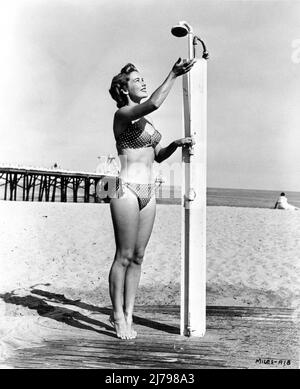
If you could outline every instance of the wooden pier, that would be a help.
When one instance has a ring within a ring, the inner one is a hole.
[[[76,300],[69,300],[63,296],[39,290],[32,290],[28,296],[18,296],[8,293],[0,297],[6,303],[25,306],[38,313],[34,323],[40,328],[31,327],[31,333],[40,334],[41,344],[29,346],[19,347],[2,363],[8,368],[77,369],[108,368],[180,369],[185,368],[205,369],[209,368],[218,369],[279,368],[286,369],[299,369],[299,325],[295,310],[286,308],[272,308],[217,306],[208,306],[206,310],[207,318],[207,331],[203,338],[180,336],[180,306],[136,306],[134,320],[138,335],[137,339],[124,341],[117,339],[112,328],[107,321],[111,311],[110,307],[99,307]],[[16,337],[22,337],[22,325],[20,321],[20,335]],[[22,321],[22,316],[17,319]]]
[[[104,202],[109,202],[109,198],[104,194],[99,196],[99,189],[96,196],[98,184],[107,192],[107,184],[116,177],[112,175],[84,172],[76,172],[53,169],[42,169],[19,167],[6,167],[0,166],[0,200],[17,201],[75,202],[95,203]],[[181,199],[175,197],[174,187],[161,187],[162,180],[156,178],[157,190],[157,202],[163,204],[175,203],[180,205]]]
[[[101,201],[96,197],[97,184],[108,176],[92,173],[79,173],[68,171],[63,171],[51,169],[46,170],[30,168],[6,167],[0,167],[0,187],[2,193],[1,200],[7,200],[14,201],[18,200],[25,201],[68,202],[66,201],[77,202],[80,200],[83,202],[97,202]]]

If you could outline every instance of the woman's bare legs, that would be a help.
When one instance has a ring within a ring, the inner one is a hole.
[[[156,201],[154,196],[146,207],[140,211],[138,232],[134,250],[134,256],[127,268],[125,276],[124,295],[124,313],[129,332],[133,338],[137,336],[136,332],[132,328],[132,319],[135,297],[141,274],[141,266],[143,259],[145,250],[152,232],[156,210]]]
[[[124,303],[124,287],[126,271],[129,265],[133,260],[135,247],[136,243],[139,223],[139,209],[137,200],[135,195],[126,191],[126,193],[120,199],[112,199],[110,205],[114,229],[116,244],[116,252],[109,276],[109,285],[110,295],[113,307],[113,320],[117,336],[122,339],[127,339],[132,338],[132,335],[128,329],[128,326],[125,320],[123,307]]]

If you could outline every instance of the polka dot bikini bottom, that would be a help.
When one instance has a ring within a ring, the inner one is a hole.
[[[133,192],[136,196],[138,201],[139,207],[140,211],[141,210],[148,204],[155,193],[155,185],[153,184],[146,184],[130,183],[124,182],[124,185]]]
[[[126,187],[134,193],[137,198],[140,211],[147,205],[155,194],[155,190],[156,188],[155,184],[143,184],[138,183],[126,182],[121,179],[117,177],[113,185],[108,186],[108,198],[121,198],[124,194],[124,187]]]

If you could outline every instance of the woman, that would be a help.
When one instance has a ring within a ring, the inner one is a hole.
[[[280,196],[276,202],[274,209],[292,210],[298,210],[298,208],[288,203],[287,197],[286,196],[284,192],[283,191],[280,195]]]
[[[132,327],[132,319],[135,297],[141,274],[141,267],[146,247],[152,231],[156,211],[155,188],[153,173],[153,162],[162,162],[173,154],[178,147],[187,146],[193,143],[192,138],[184,138],[173,141],[170,145],[164,148],[160,145],[161,135],[155,128],[149,114],[160,107],[168,95],[176,78],[188,72],[194,64],[194,60],[183,62],[179,57],[166,79],[144,103],[140,101],[148,97],[145,81],[133,64],[127,64],[118,75],[114,77],[109,91],[112,97],[116,101],[118,109],[115,114],[113,127],[116,144],[121,164],[121,169],[117,183],[116,196],[112,196],[110,204],[116,243],[116,252],[109,276],[109,287],[113,310],[110,320],[115,329],[117,336],[122,339],[131,339],[136,337],[136,333]]]

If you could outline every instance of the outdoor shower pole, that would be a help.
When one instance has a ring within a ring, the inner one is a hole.
[[[205,47],[202,58],[197,58],[192,70],[183,76],[184,137],[193,137],[195,141],[194,146],[183,148],[182,153],[183,170],[182,185],[182,201],[183,205],[182,212],[181,259],[181,335],[203,337],[206,329],[206,173],[207,165],[206,161],[207,147],[206,135],[207,131],[207,62],[208,54]],[[187,35],[188,39],[188,56],[191,60],[196,57],[195,47],[200,38],[194,36],[191,26],[185,22],[180,22],[171,29],[174,36],[181,37]]]

